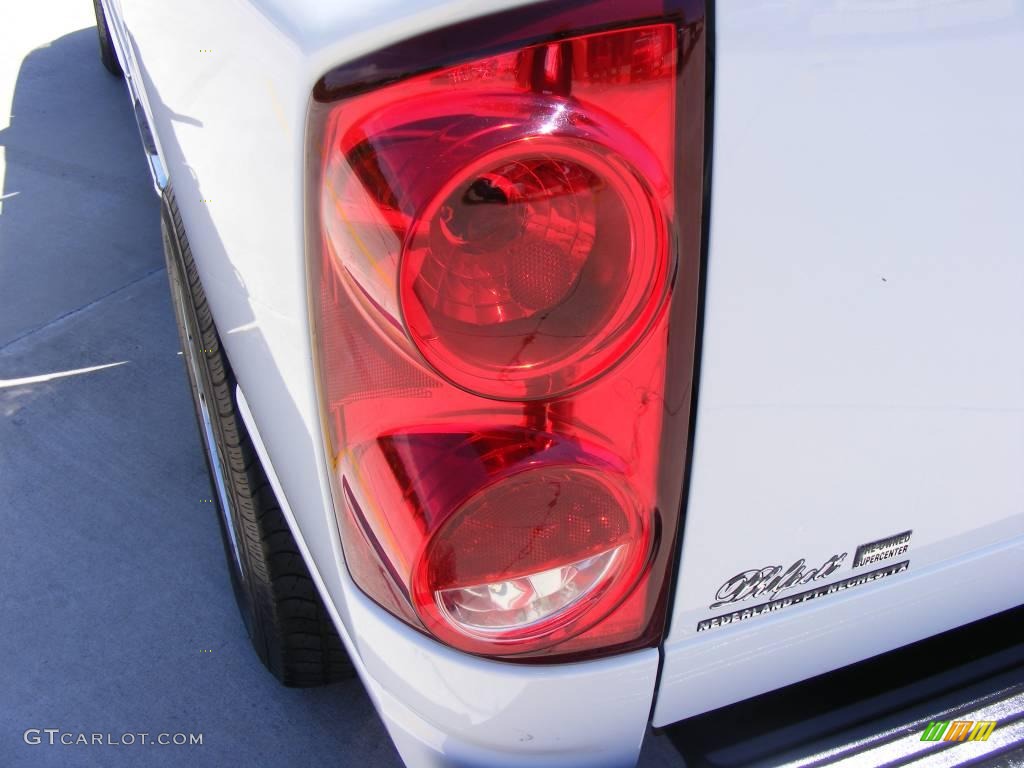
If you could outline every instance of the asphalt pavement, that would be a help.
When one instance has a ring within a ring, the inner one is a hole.
[[[159,210],[124,86],[100,66],[91,6],[87,0],[48,0],[0,7],[0,595],[0,766],[347,766],[400,767],[400,760],[358,680],[315,690],[280,687],[252,652],[231,593],[211,497],[189,398],[168,292],[159,232]],[[681,766],[665,739],[649,739],[641,764],[646,768]],[[105,743],[50,744],[49,728],[77,736],[103,733]],[[143,732],[151,743],[161,734],[201,734],[202,744],[141,744]]]

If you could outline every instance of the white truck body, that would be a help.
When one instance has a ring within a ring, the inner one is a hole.
[[[313,85],[330,69],[418,33],[521,3],[430,0],[361,4],[324,0],[179,0],[103,0],[122,63],[140,97],[181,213],[205,290],[238,381],[243,416],[308,564],[356,667],[403,757],[410,765],[615,766],[635,761],[648,724],[664,725],[888,650],[1019,604],[1024,566],[1024,146],[1024,103],[1017,92],[1024,67],[1024,24],[1020,2],[782,3],[719,2],[716,7],[711,202],[699,392],[688,500],[671,619],[663,645],[602,660],[559,665],[512,665],[459,653],[407,627],[364,596],[346,572],[332,503],[314,375],[306,269],[306,124]],[[837,567],[804,585],[712,606],[732,576],[772,566],[817,568],[831,559]],[[757,615],[742,616],[743,609],[905,562],[909,565],[875,580]],[[854,568],[857,547],[906,533],[905,552]],[[735,620],[697,627],[738,610]]]
[[[1024,100],[1009,95],[1024,68],[1024,22],[1020,3],[720,3],[717,24],[711,218],[698,417],[681,565],[654,722],[661,725],[857,661],[1017,605],[1024,596],[1024,247],[1024,142]],[[699,621],[766,602],[755,598],[708,610],[723,582],[745,570],[806,560],[809,569],[845,552],[848,556],[833,576],[778,594],[781,598],[907,560],[909,568],[900,574],[724,627],[697,632]],[[874,564],[851,568],[858,546],[912,530],[906,553]]]

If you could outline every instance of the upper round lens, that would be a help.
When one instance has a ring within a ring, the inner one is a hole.
[[[668,245],[662,217],[636,175],[614,154],[588,142],[561,140],[557,148],[523,140],[493,153],[447,185],[415,223],[406,242],[401,271],[401,300],[408,331],[425,358],[446,378],[473,392],[506,399],[534,399],[554,396],[584,383],[619,360],[645,331],[664,293]]]

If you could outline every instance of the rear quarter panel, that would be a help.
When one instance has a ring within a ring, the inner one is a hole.
[[[151,111],[153,127],[221,337],[304,538],[320,568],[337,561],[332,543],[337,535],[326,482],[314,383],[307,308],[304,200],[307,114],[313,85],[327,69],[421,30],[424,26],[473,14],[469,3],[393,2],[372,5],[336,2],[253,0],[159,2],[155,0],[117,0],[125,45]],[[333,596],[344,606],[333,579],[324,574]]]

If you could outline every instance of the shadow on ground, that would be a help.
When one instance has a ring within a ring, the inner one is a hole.
[[[213,504],[196,433],[167,290],[159,233],[159,211],[123,84],[106,74],[98,62],[95,29],[89,28],[62,37],[26,56],[18,75],[10,127],[0,133],[6,157],[0,216],[0,556],[0,655],[5,665],[0,703],[0,766],[312,765],[399,766],[394,750],[358,681],[314,690],[284,689],[264,670],[251,650],[231,595]],[[71,745],[25,744],[23,733],[30,728],[121,737],[126,733],[202,733],[202,746],[129,746]]]

